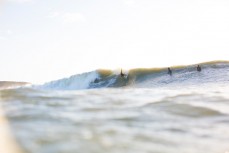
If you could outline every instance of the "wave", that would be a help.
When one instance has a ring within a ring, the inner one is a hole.
[[[203,117],[220,116],[227,115],[227,113],[226,112],[222,112],[219,110],[212,108],[204,106],[196,106],[191,104],[185,103],[177,103],[177,97],[175,97],[167,101],[161,101],[163,102],[149,104],[143,107],[156,107],[161,111],[163,111],[167,113],[179,116],[185,117],[198,118]],[[183,100],[185,100],[184,98]],[[172,100],[174,101],[171,101]]]
[[[119,74],[112,70],[108,70],[100,69],[90,72],[74,75],[68,78],[64,78],[59,80],[52,81],[40,86],[35,86],[37,87],[46,89],[69,90],[89,89],[96,88],[105,88],[114,87],[112,88],[121,87],[156,87],[172,85],[172,86],[181,85],[193,85],[207,83],[229,82],[228,78],[229,74],[229,61],[212,61],[198,64],[202,67],[202,72],[197,72],[196,68],[197,64],[192,65],[180,66],[176,66],[170,67],[172,71],[172,75],[170,76],[167,68],[139,68],[131,69],[127,71],[125,76],[123,77]]]
[[[64,78],[59,80],[52,81],[44,84],[44,85],[39,86],[37,87],[48,89],[69,89],[67,90],[85,89],[90,88],[90,83],[94,81],[95,79],[99,77],[99,74],[95,71],[91,72],[89,72],[81,74],[74,75],[68,78]]]

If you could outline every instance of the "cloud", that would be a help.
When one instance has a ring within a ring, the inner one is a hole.
[[[0,34],[3,35],[9,35],[13,34],[13,31],[8,29],[9,30],[0,30]]]
[[[2,36],[0,36],[0,40],[6,40],[6,37]]]
[[[60,16],[62,14],[59,12],[52,12],[46,17],[50,18],[54,18]]]
[[[126,4],[128,6],[136,6],[136,1],[134,0],[124,0],[124,4]]]
[[[86,20],[84,16],[82,14],[78,13],[65,13],[63,16],[64,22],[67,23],[84,22]]]
[[[0,31],[0,40],[6,40],[9,36],[13,34],[13,31],[8,29],[9,30],[4,30]]]
[[[69,12],[65,13],[61,12],[52,12],[46,17],[51,18],[59,18],[65,23],[73,23],[82,22],[86,21],[86,19],[83,14],[75,12]]]
[[[34,1],[32,0],[7,0],[5,1],[11,2],[22,3]]]
[[[10,35],[14,33],[13,32],[12,30],[6,30],[6,34]]]

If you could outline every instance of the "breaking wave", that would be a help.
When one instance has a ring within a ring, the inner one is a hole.
[[[69,90],[92,89],[92,88],[125,87],[143,87],[147,88],[154,87],[173,86],[182,85],[197,85],[207,83],[222,83],[229,82],[229,61],[214,61],[212,62],[200,63],[202,69],[201,73],[196,71],[196,65],[180,66],[176,66],[170,67],[172,71],[172,75],[170,76],[167,68],[141,68],[131,69],[126,72],[126,76],[123,77],[116,73],[112,70],[105,70],[101,69],[90,72],[74,75],[68,78],[60,79],[61,80],[52,81],[36,87],[46,89]]]

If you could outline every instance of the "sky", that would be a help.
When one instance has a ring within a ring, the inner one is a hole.
[[[35,83],[41,83],[101,68],[116,69],[122,68],[126,69],[144,67],[164,67],[176,65],[183,65],[215,60],[229,60],[229,0],[0,0],[0,80],[5,81],[23,81]]]

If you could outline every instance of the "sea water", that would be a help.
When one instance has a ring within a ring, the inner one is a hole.
[[[197,72],[195,67],[181,68],[174,68],[172,76],[168,75],[165,69],[153,70],[145,69],[129,71],[130,78],[123,78],[109,71],[100,71],[84,74],[73,76],[69,78],[59,80],[39,86],[34,86],[23,88],[1,90],[1,104],[4,109],[5,115],[9,121],[12,132],[18,143],[25,153],[224,153],[229,152],[229,67],[227,63],[213,63],[204,65],[201,72]],[[81,85],[78,81],[87,78],[88,82],[84,80]]]

